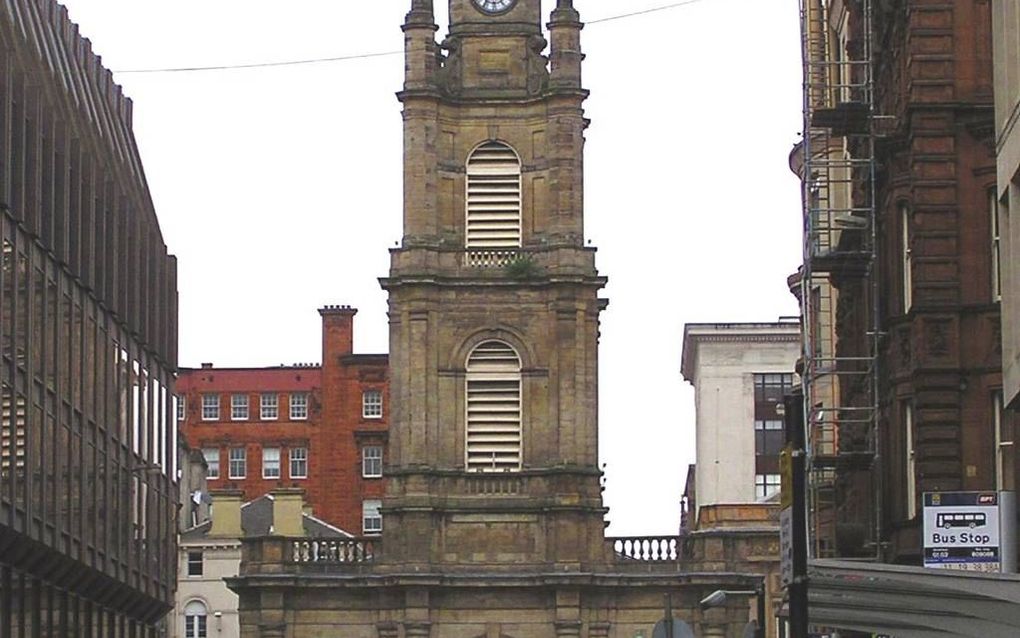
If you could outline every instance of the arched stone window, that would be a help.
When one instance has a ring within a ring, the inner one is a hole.
[[[207,638],[207,608],[203,602],[196,600],[192,600],[186,604],[184,612],[185,613],[184,638]]]
[[[480,145],[470,156],[467,163],[466,230],[466,247],[470,249],[508,249],[521,247],[521,163],[516,151],[504,143],[491,141]]]
[[[513,348],[502,341],[490,340],[479,344],[469,355],[466,368],[466,443],[465,447],[466,467],[467,471],[486,472],[516,471],[521,469],[522,460],[521,377],[521,365],[519,356]]]

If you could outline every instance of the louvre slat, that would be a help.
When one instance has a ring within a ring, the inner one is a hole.
[[[472,451],[476,452],[483,448],[481,446],[497,443],[504,445],[511,445],[515,446],[519,444],[519,436],[516,432],[498,431],[481,431],[479,432],[473,432],[473,442]]]
[[[467,363],[466,401],[467,405],[466,450],[466,467],[472,471],[515,471],[521,468],[521,437],[520,360],[515,351],[505,343],[497,341],[489,341],[481,344],[474,349]]]
[[[476,149],[469,159],[467,166],[467,222],[466,243],[468,248],[502,248],[519,247],[521,243],[521,176],[520,162],[514,150],[499,142],[489,142]]]

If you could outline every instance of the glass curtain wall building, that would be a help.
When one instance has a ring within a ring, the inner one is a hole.
[[[173,377],[176,366],[176,260],[166,251],[131,130],[132,106],[59,4],[51,0],[8,0],[0,5],[0,192],[2,251],[0,270],[0,637],[155,637],[157,622],[172,606],[176,564],[177,477]]]

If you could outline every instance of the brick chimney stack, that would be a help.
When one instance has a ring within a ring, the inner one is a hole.
[[[348,305],[338,305],[322,307],[319,311],[322,318],[322,364],[324,368],[333,366],[338,362],[339,358],[353,353],[353,319],[358,310]]]

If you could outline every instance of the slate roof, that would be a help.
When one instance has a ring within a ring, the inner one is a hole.
[[[270,535],[270,528],[273,522],[273,498],[271,494],[267,494],[242,505],[241,512],[241,524],[244,537],[253,537]],[[353,535],[308,514],[302,514],[302,519],[305,536],[313,538],[349,538]],[[203,539],[207,537],[211,528],[211,521],[206,521],[183,532],[181,536],[181,541],[190,541]]]

